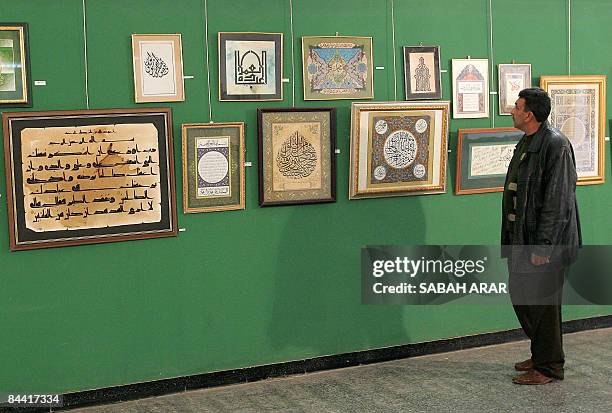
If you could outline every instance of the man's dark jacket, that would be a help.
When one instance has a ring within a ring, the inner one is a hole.
[[[545,121],[532,138],[522,160],[514,156],[511,163],[519,162],[518,170],[515,213],[516,217],[511,234],[507,218],[502,212],[501,240],[503,257],[512,257],[512,270],[519,272],[545,270],[555,267],[568,266],[576,260],[578,249],[582,244],[579,216],[575,195],[577,177],[573,149],[569,140]],[[530,253],[550,258],[550,264],[536,268],[530,264]],[[503,206],[507,197],[512,195],[505,189]],[[505,188],[509,185],[506,178]]]

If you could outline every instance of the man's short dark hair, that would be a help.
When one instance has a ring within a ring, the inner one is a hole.
[[[537,121],[541,123],[547,119],[551,111],[551,101],[547,92],[540,88],[529,88],[519,91],[519,98],[523,98],[525,101],[525,111],[532,112]]]

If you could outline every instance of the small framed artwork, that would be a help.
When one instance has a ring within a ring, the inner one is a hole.
[[[406,100],[433,99],[440,99],[442,95],[441,91],[440,68],[439,46],[403,46],[404,57],[405,79],[405,90]]]
[[[32,107],[28,41],[28,27],[26,23],[2,23],[0,26],[0,107]]]
[[[244,163],[245,152],[244,137],[244,123],[240,122],[230,123],[182,124],[183,178],[183,204],[185,213],[208,212],[245,209],[245,186]]]
[[[349,199],[444,193],[446,189],[446,173],[449,101],[428,102],[352,103],[351,126]]]
[[[488,59],[452,59],[453,93],[453,118],[485,118],[489,117],[489,86]]]
[[[364,99],[370,99],[374,98],[373,78],[372,37],[326,36],[304,36],[302,40],[304,99],[309,100]]]
[[[606,75],[577,75],[575,76],[541,76],[540,81],[540,87],[549,93],[551,100],[551,113],[549,119],[550,124],[568,137],[572,144],[574,151],[579,185],[598,184],[604,183],[605,177],[605,146],[606,92]]]
[[[336,108],[282,108],[280,109],[258,109],[259,143],[259,203],[262,207],[267,206],[314,203],[335,202],[336,196],[335,132],[336,128]]]
[[[455,190],[456,195],[493,192],[502,192],[509,164],[512,158],[516,145],[525,133],[515,128],[478,128],[476,129],[458,129],[456,189]]]
[[[132,44],[135,96],[135,103],[185,101],[184,90],[181,34],[132,34]]]
[[[514,107],[520,91],[526,88],[530,88],[532,84],[531,79],[531,64],[498,64],[498,82],[499,88],[498,92],[499,104],[499,115],[511,115],[511,112]]]
[[[175,202],[171,113],[169,108],[148,108],[146,109],[124,109],[2,113],[3,123],[7,188],[10,249],[17,250],[173,236],[177,235],[177,220]]]
[[[282,75],[283,71],[283,33],[218,32],[219,65],[219,101],[267,101],[283,99]]]

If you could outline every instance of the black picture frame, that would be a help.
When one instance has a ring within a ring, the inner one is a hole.
[[[439,46],[403,46],[404,63],[405,91],[405,100],[441,99],[442,95],[441,85],[440,58],[440,50]],[[425,77],[428,75],[434,78],[430,81],[427,81],[424,89],[433,87],[436,89],[430,92],[423,90],[419,90],[419,80],[411,81],[420,74],[416,72],[421,70],[420,65],[424,66],[422,70],[426,71]],[[429,56],[427,64],[420,55]],[[423,61],[419,59],[420,63],[416,64],[415,60],[420,57]]]
[[[143,109],[122,109],[28,112],[6,112],[2,114],[3,125],[10,247],[11,251],[173,236],[178,235],[177,223],[172,136],[171,108],[147,108]],[[138,144],[142,136],[154,146],[147,150]],[[106,216],[103,224],[93,222],[98,214]],[[121,145],[130,146],[130,150],[122,152]],[[126,140],[119,135],[133,137]],[[36,142],[36,153],[31,149]]]
[[[219,83],[219,101],[268,101],[283,100],[283,86],[282,82],[283,66],[283,33],[230,32],[218,32]],[[273,42],[275,47],[254,50],[249,49],[249,42]],[[248,60],[257,64],[244,63],[246,69],[242,79],[239,84],[237,67],[243,65],[237,61]],[[228,53],[228,42],[236,42],[233,47],[242,46],[248,52],[240,54],[240,50],[235,50],[233,55]],[[228,83],[228,79],[233,72],[233,81]],[[274,55],[269,55],[273,49]],[[227,64],[233,61],[233,65]]]
[[[258,109],[258,143],[259,207],[336,202],[336,109],[331,107],[320,107],[318,108],[282,108]],[[295,129],[290,125],[296,124]],[[311,162],[316,158],[318,162]]]

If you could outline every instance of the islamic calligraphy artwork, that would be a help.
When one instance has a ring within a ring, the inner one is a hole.
[[[508,167],[513,155],[515,146],[524,134],[519,130],[512,128],[477,128],[475,129],[459,129],[458,134],[457,157],[457,168],[455,192],[458,195],[493,192],[502,192]]]
[[[0,106],[7,107],[28,107],[32,106],[31,93],[28,42],[28,27],[26,23],[0,24]]]
[[[162,59],[158,57],[152,52],[147,52],[147,57],[144,64],[146,73],[155,78],[161,78],[169,73],[168,65]]]
[[[442,95],[441,90],[440,65],[439,46],[403,46],[405,75],[405,86],[406,100],[433,99],[440,99]]]
[[[135,103],[185,101],[184,91],[181,34],[132,34],[133,67],[134,71]]]
[[[373,74],[372,37],[350,37],[346,36],[312,37],[302,37],[303,70],[304,82],[304,100],[360,99],[373,99]]]
[[[259,135],[259,164],[260,206],[331,202],[335,201],[335,109],[331,108],[283,108],[281,109],[258,109]]]
[[[530,88],[532,84],[531,79],[531,64],[498,64],[498,81],[499,115],[510,115],[517,99],[520,91],[526,88]]]
[[[153,109],[149,110],[125,109],[127,110],[3,113],[7,183],[9,194],[10,246],[14,250],[176,235],[176,219],[172,157],[170,109]]]
[[[219,101],[260,100],[282,100],[282,49],[283,33],[239,33],[219,32],[218,36],[219,44]]]
[[[574,76],[541,76],[539,86],[549,93],[551,100],[551,112],[549,118],[550,124],[561,131],[571,141],[574,152],[579,185],[598,184],[604,183],[605,173],[605,147],[606,79],[606,75],[578,75]]]
[[[183,204],[185,213],[208,212],[245,209],[245,188],[244,165],[245,150],[244,139],[244,122],[229,122],[227,123],[192,124],[182,124],[183,154]]]
[[[437,102],[375,103],[353,103],[351,114],[351,162],[349,189],[349,199],[442,193],[446,190],[446,158],[449,101],[435,101]]]
[[[452,59],[453,93],[453,118],[485,118],[489,117],[489,92],[488,69],[488,59]]]

